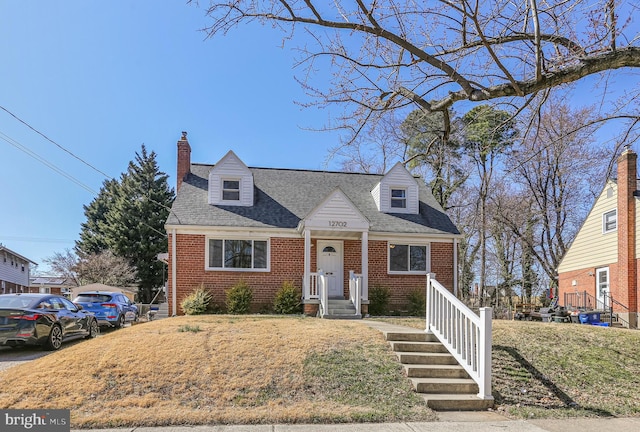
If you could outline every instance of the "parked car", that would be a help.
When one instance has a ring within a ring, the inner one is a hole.
[[[99,325],[120,328],[124,326],[126,322],[133,322],[138,320],[139,313],[138,307],[133,303],[123,294],[118,292],[98,291],[80,292],[73,302],[82,306],[84,309],[94,313]]]
[[[81,337],[90,338],[96,337],[100,331],[95,315],[61,296],[46,294],[0,294],[0,345],[15,347],[29,345],[40,345],[49,350],[56,350],[60,348],[63,342]]]

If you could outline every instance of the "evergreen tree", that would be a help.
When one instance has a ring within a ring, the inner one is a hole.
[[[149,302],[153,295],[153,289],[163,285],[163,263],[157,260],[157,254],[167,251],[167,240],[164,226],[174,195],[173,189],[168,186],[168,176],[158,168],[155,151],[148,154],[143,144],[140,153],[136,153],[135,161],[130,162],[127,172],[123,175],[113,208],[107,215],[107,235],[109,247],[117,255],[125,258],[135,267],[139,288],[139,295],[142,301]]]
[[[108,241],[106,237],[106,233],[107,215],[114,205],[120,185],[118,181],[114,179],[105,180],[97,197],[88,205],[83,206],[86,220],[81,226],[80,239],[76,241],[75,250],[77,255],[82,257],[91,254],[97,254],[108,249]]]
[[[479,230],[480,258],[479,279],[481,294],[486,286],[486,261],[488,228],[487,203],[498,158],[514,143],[517,133],[514,120],[510,114],[504,111],[498,110],[488,105],[482,105],[474,108],[461,118],[465,126],[464,135],[464,147],[467,154],[473,160],[477,170],[478,184],[478,205],[480,224]]]
[[[428,113],[421,110],[415,110],[408,115],[401,125],[402,139],[407,147],[407,154],[409,158],[411,167],[427,166],[431,172],[429,183],[433,196],[446,211],[449,207],[448,201],[451,196],[466,180],[468,176],[461,167],[460,163],[461,155],[460,151],[461,145],[456,137],[459,132],[449,130],[449,113],[443,114],[442,112]],[[453,121],[453,126],[459,126],[460,122]]]
[[[152,299],[153,289],[163,285],[163,264],[157,260],[157,254],[167,251],[167,241],[164,225],[174,197],[174,190],[168,186],[168,176],[158,168],[155,151],[148,154],[144,144],[140,152],[136,152],[135,160],[130,162],[127,171],[121,175],[120,179],[105,181],[99,195],[85,209],[86,222],[82,224],[80,239],[75,245],[79,256],[99,253],[108,250],[118,257],[125,258],[130,265],[135,268],[140,300],[146,303]]]

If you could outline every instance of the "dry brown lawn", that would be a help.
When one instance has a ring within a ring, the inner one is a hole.
[[[0,373],[0,408],[65,408],[71,410],[72,427],[97,427],[196,424],[307,423],[318,422],[432,420],[436,417],[413,392],[380,333],[358,322],[324,320],[296,317],[241,317],[210,315],[159,320],[103,334],[98,338],[66,347],[60,351]]]

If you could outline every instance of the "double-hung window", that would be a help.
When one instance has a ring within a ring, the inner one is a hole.
[[[427,269],[427,257],[428,247],[425,245],[419,245],[401,244],[389,243],[389,272],[408,272],[425,273]]]
[[[234,239],[209,239],[208,242],[208,269],[268,270],[268,240]]]
[[[403,188],[392,188],[391,191],[391,203],[390,201],[391,208],[401,208],[403,209],[407,208],[407,190]]]
[[[240,180],[223,180],[222,199],[224,201],[240,201]]]
[[[607,233],[616,230],[617,226],[617,210],[612,210],[603,214],[603,233]]]

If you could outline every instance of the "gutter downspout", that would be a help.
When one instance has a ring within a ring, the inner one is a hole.
[[[171,257],[172,257],[171,261],[171,265],[172,271],[171,270],[172,292],[172,312],[173,312],[172,316],[177,316],[177,301],[176,297],[177,293],[176,284],[177,277],[176,266],[176,229],[173,227],[172,232]]]

